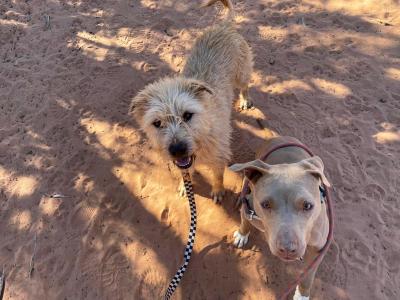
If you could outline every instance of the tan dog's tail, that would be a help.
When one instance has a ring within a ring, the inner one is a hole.
[[[228,9],[227,19],[229,20],[233,20],[234,18],[234,11],[233,6],[230,0],[210,0],[204,4],[203,7],[208,7],[216,3],[217,2],[221,2],[224,6],[224,7]]]

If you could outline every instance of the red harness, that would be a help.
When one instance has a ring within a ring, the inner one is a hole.
[[[327,207],[327,212],[329,224],[329,228],[327,240],[324,246],[320,249],[318,254],[311,263],[307,266],[303,272],[296,280],[279,299],[285,299],[295,290],[297,285],[301,282],[323,257],[327,251],[333,239],[333,231],[334,227],[333,212],[332,206],[330,198],[330,193],[328,187],[322,183],[322,188],[321,192],[326,201]],[[245,209],[246,214],[250,216],[249,220],[250,219],[257,217],[255,213],[249,206],[248,200],[245,196],[250,192],[249,187],[249,183],[247,179],[245,179],[242,190],[240,195],[240,199]],[[310,156],[314,156],[311,150],[304,145],[299,143],[285,143],[274,147],[261,157],[260,159],[264,161],[267,159],[270,154],[279,149],[289,147],[297,147],[301,148],[307,152]]]

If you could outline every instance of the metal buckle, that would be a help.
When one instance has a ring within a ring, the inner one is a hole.
[[[256,213],[254,210],[248,209],[246,213],[246,216],[249,221],[256,220],[261,220],[261,219]]]
[[[259,218],[254,210],[250,208],[250,206],[248,198],[246,196],[248,195],[243,195],[245,196],[241,197],[241,202],[244,207],[245,211],[245,215],[246,217],[249,221],[254,220],[260,220],[260,218]]]
[[[321,203],[324,203],[325,202],[326,194],[326,190],[321,186],[319,186],[320,195]]]
[[[255,211],[249,209],[248,212],[248,218],[249,220],[253,220],[256,216],[256,215]]]

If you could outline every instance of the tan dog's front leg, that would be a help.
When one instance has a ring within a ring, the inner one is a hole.
[[[234,245],[239,248],[241,248],[245,245],[247,244],[250,231],[251,224],[250,223],[245,217],[242,212],[242,208],[241,211],[241,224],[239,230],[235,231],[233,235],[234,239]]]
[[[180,197],[185,197],[186,195],[186,191],[183,179],[180,179],[180,183],[178,187],[178,193]]]
[[[300,282],[300,284],[297,288],[293,298],[293,300],[309,300],[310,298],[310,292],[315,276],[317,270],[322,259],[320,259],[320,262],[315,265],[315,266],[304,279],[304,280]],[[308,266],[315,258],[318,254],[318,249],[314,247],[308,247],[305,257],[305,265]]]
[[[212,187],[211,196],[214,202],[219,204],[222,200],[225,194],[225,190],[223,184],[224,168],[226,167],[223,165],[219,165],[221,166],[216,166],[212,168],[213,177],[212,178]]]

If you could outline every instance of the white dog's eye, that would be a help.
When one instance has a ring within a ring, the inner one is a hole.
[[[313,209],[313,204],[307,201],[304,201],[303,206],[303,210],[305,211],[309,211]]]
[[[161,126],[161,121],[159,120],[157,120],[152,123],[156,128],[160,128]]]
[[[272,208],[271,201],[267,200],[261,203],[262,208],[266,209],[270,209]]]
[[[190,121],[193,115],[193,113],[187,112],[186,111],[183,115],[183,117],[182,117],[185,122],[186,122]]]

